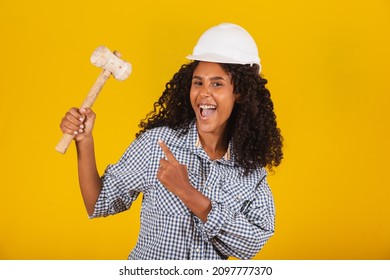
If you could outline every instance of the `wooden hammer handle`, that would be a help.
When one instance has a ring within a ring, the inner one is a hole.
[[[87,96],[83,102],[80,108],[91,108],[94,103],[97,97],[104,85],[107,80],[110,76],[111,72],[107,70],[102,70],[102,71],[89,92]],[[55,148],[59,153],[65,154],[65,153],[72,141],[74,137],[74,135],[66,134],[64,133],[62,137],[58,143]]]

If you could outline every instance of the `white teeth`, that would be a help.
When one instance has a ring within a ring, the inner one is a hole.
[[[199,107],[202,109],[216,109],[216,106],[212,105],[200,105]]]

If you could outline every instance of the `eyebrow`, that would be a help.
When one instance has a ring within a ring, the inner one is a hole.
[[[213,81],[218,80],[225,80],[223,77],[219,76],[214,76],[216,77],[212,77],[209,79]],[[199,76],[193,76],[192,80],[193,79],[202,80],[203,78]]]

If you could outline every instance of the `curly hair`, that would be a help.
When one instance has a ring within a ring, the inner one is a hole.
[[[266,167],[270,170],[279,165],[283,157],[282,146],[283,139],[277,124],[274,109],[269,90],[265,86],[268,81],[260,76],[258,65],[221,64],[221,67],[231,75],[234,89],[234,93],[238,93],[239,97],[234,106],[228,125],[228,138],[233,144],[232,152],[236,161],[244,170],[246,175],[259,167]],[[195,61],[190,63],[182,65],[180,69],[166,85],[163,93],[154,105],[154,109],[139,123],[140,131],[136,134],[136,138],[147,130],[157,127],[166,126],[176,130],[181,130],[183,134],[187,134],[190,124],[196,119],[190,100],[190,91],[193,73],[199,62]]]

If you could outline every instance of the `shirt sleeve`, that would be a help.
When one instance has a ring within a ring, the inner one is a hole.
[[[239,212],[232,210],[228,205],[221,201],[212,201],[212,209],[209,214],[207,221],[204,225],[204,232],[207,237],[222,254],[228,256],[233,256],[240,259],[251,259],[258,253],[274,232],[275,220],[275,211],[273,197],[265,177],[260,182],[258,187],[256,188],[254,198],[246,203]]]
[[[146,190],[145,183],[145,178],[150,161],[151,142],[149,141],[148,132],[145,132],[130,144],[130,145],[117,163],[107,167],[102,178],[102,189],[95,205],[94,213],[89,218],[103,217],[121,212],[129,209],[132,203],[138,196],[140,192],[144,192]]]

